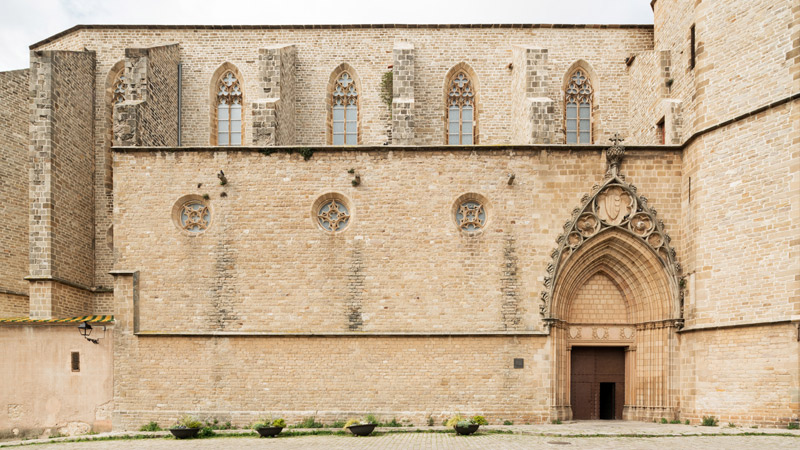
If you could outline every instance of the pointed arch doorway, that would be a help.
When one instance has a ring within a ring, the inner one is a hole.
[[[623,149],[616,145],[608,150],[610,168],[602,185],[594,186],[591,194],[584,196],[581,207],[575,209],[558,241],[545,281],[546,290],[542,294],[542,313],[550,331],[550,342],[553,359],[551,367],[551,420],[615,418],[634,420],[671,419],[676,417],[677,389],[675,385],[676,349],[675,331],[682,325],[679,266],[662,222],[657,218],[656,213],[618,171]]]

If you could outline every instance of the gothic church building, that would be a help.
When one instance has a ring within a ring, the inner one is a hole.
[[[76,26],[31,46],[30,69],[0,73],[0,358],[0,436],[48,430],[130,430],[154,420],[164,426],[186,413],[245,425],[264,415],[331,422],[370,413],[419,425],[457,413],[486,415],[490,422],[540,423],[568,419],[679,420],[697,423],[707,414],[735,424],[783,427],[800,417],[800,230],[800,68],[800,8],[794,0],[653,0],[654,25]],[[92,328],[87,340],[76,328],[84,321]]]

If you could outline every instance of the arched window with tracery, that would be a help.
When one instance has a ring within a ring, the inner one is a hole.
[[[583,69],[577,69],[572,74],[569,79],[565,94],[565,108],[566,144],[588,144],[592,142],[591,129],[591,115],[593,96],[593,91],[591,82],[586,73]]]
[[[232,71],[228,70],[219,79],[217,83],[217,145],[224,146],[238,146],[242,144],[242,113],[243,95],[240,86],[240,81]]]
[[[475,94],[472,83],[466,72],[461,71],[452,78],[447,95],[448,116],[447,139],[448,145],[471,145],[474,141],[475,107]]]
[[[331,94],[332,108],[332,141],[333,145],[358,145],[358,103],[359,99],[355,81],[351,75],[347,72],[342,72],[336,80]]]

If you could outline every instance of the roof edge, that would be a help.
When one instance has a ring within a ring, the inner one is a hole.
[[[362,29],[373,28],[377,29],[396,28],[400,29],[429,28],[441,29],[454,28],[511,28],[530,29],[534,28],[589,29],[653,29],[653,24],[325,24],[303,25],[139,25],[83,24],[78,24],[33,44],[29,46],[31,50],[35,49],[76,31],[88,29],[153,29],[157,30],[172,29],[200,29],[205,30],[210,29],[231,30],[312,29],[340,29],[353,28]]]

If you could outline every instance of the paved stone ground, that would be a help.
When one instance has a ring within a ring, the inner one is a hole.
[[[254,437],[234,437],[179,441],[169,438],[110,440],[90,442],[62,442],[63,438],[52,440],[39,440],[0,443],[0,447],[46,443],[43,449],[64,450],[122,450],[145,449],[161,450],[262,449],[323,449],[327,450],[380,449],[433,449],[438,450],[461,449],[486,449],[509,450],[539,448],[584,449],[710,449],[743,449],[766,448],[773,449],[800,449],[800,431],[788,430],[665,425],[636,422],[579,422],[560,425],[497,426],[482,428],[510,430],[515,434],[499,434],[485,433],[464,437],[448,433],[390,433],[360,438],[339,435],[325,436],[301,436],[261,439]],[[768,433],[768,435],[749,436],[745,433]]]

